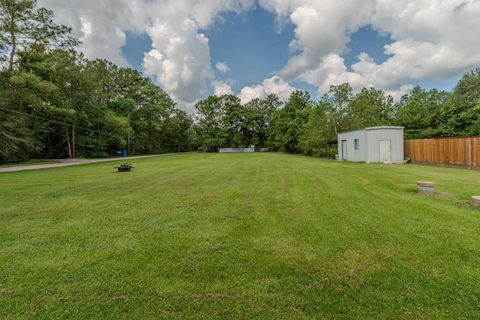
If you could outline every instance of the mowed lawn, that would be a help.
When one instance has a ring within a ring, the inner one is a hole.
[[[71,319],[104,318],[156,319],[160,318],[327,319],[451,319],[480,318],[480,211],[469,206],[469,195],[480,194],[480,171],[413,165],[374,165],[335,162],[309,157],[278,154],[186,154],[174,156],[134,160],[135,171],[128,173],[114,173],[115,162],[40,171],[0,174],[0,318],[58,318]],[[431,180],[437,183],[438,195],[428,197],[415,194],[416,180]]]

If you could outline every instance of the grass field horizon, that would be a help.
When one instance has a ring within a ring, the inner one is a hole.
[[[362,318],[399,319],[480,318],[480,211],[470,207],[469,196],[480,193],[480,171],[475,170],[415,165],[378,165],[338,162],[303,156],[266,153],[262,154],[191,154],[132,160],[135,170],[129,173],[115,173],[114,162],[35,171],[0,174],[0,318],[57,318],[74,319],[97,318],[172,318],[355,319]],[[436,181],[438,192],[435,196],[416,195],[415,184],[418,180]]]

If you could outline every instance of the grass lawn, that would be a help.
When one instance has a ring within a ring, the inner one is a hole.
[[[157,318],[363,319],[451,319],[480,318],[480,211],[469,207],[469,195],[480,194],[480,171],[411,165],[376,165],[341,163],[314,158],[279,154],[189,154],[169,157],[134,160],[135,172],[114,174],[114,162],[47,170],[0,174],[0,318],[56,318],[75,319],[98,318]],[[415,194],[416,180],[437,181],[438,194],[430,197]]]

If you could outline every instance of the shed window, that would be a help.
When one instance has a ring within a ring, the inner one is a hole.
[[[359,139],[354,139],[354,148],[355,150],[359,150]]]

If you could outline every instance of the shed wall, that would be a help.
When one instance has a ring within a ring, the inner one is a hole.
[[[403,129],[394,129],[390,128],[388,129],[376,129],[366,130],[368,143],[367,150],[368,148],[367,158],[366,162],[375,163],[379,163],[380,153],[379,145],[381,140],[391,140],[391,147],[392,163],[403,163],[404,157],[404,134]]]
[[[365,162],[367,159],[367,138],[365,130],[359,130],[357,131],[343,133],[338,135],[338,154],[341,161],[342,154],[342,140],[347,140],[347,161],[358,162]],[[357,151],[354,146],[354,140],[359,138],[359,148]]]

